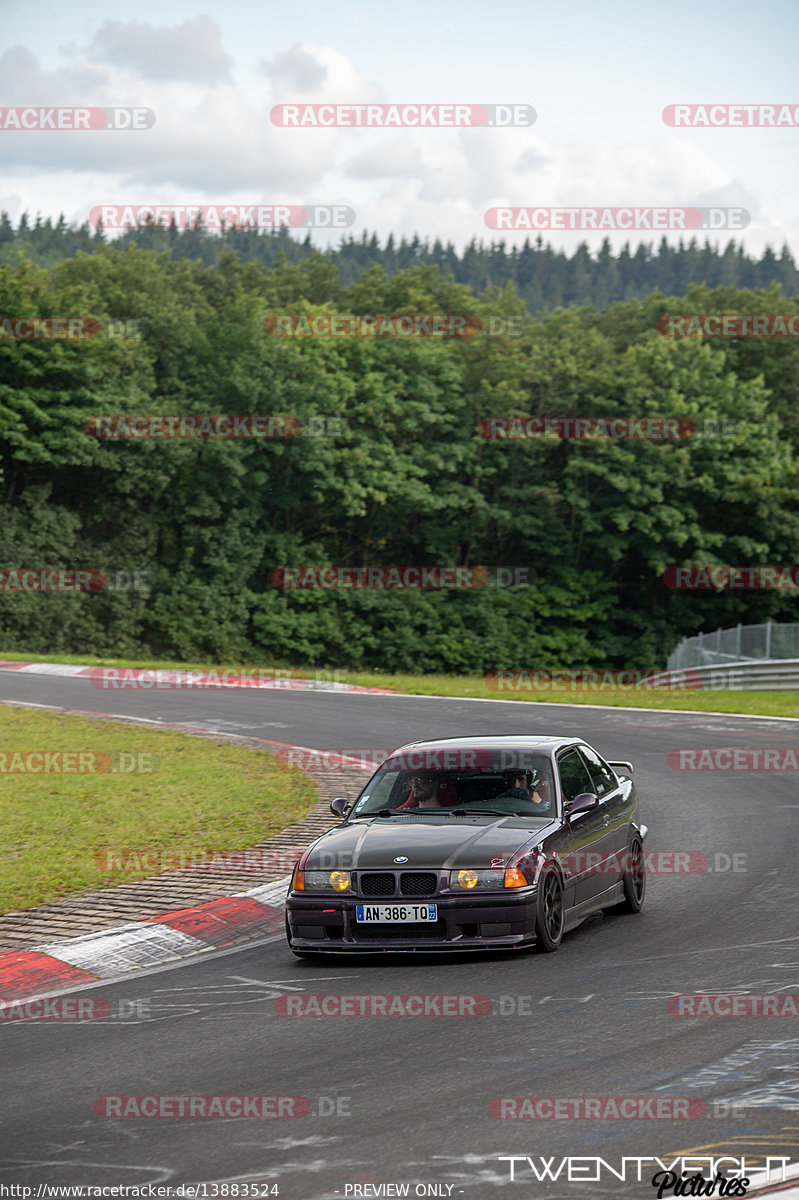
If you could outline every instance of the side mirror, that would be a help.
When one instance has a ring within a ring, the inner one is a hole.
[[[599,802],[596,794],[592,793],[580,793],[574,800],[567,814],[570,819],[577,815],[588,811],[597,806]]]
[[[351,802],[345,798],[340,797],[332,800],[329,806],[332,813],[340,817],[344,817],[347,811],[351,806]]]

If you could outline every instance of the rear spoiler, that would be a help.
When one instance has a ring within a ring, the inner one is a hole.
[[[626,774],[631,776],[634,772],[634,767],[632,763],[628,761],[612,761],[608,760],[611,767],[619,774],[619,769],[622,769],[622,773]]]

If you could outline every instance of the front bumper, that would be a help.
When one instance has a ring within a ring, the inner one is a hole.
[[[318,953],[371,953],[429,951],[471,951],[483,949],[515,949],[532,945],[535,940],[536,896],[535,887],[515,889],[512,895],[456,896],[437,896],[431,899],[438,907],[438,919],[436,923],[414,925],[361,923],[355,921],[357,903],[375,903],[362,897],[307,896],[290,892],[286,902],[289,945],[294,950]]]

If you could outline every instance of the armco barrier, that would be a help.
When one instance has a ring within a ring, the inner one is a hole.
[[[799,690],[799,658],[764,661],[748,661],[720,665],[691,667],[689,673],[692,679],[701,678],[700,688],[712,690],[728,689],[733,690]],[[652,687],[674,687],[675,670],[655,675]],[[698,686],[693,682],[692,687]]]

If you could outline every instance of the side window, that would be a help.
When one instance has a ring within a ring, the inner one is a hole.
[[[593,789],[600,798],[609,793],[617,786],[617,781],[611,768],[592,748],[586,745],[581,745],[580,750],[583,758],[586,762],[593,784]]]
[[[584,762],[576,748],[566,752],[558,761],[558,767],[562,790],[565,802],[572,802],[580,793],[591,792],[595,790]]]

